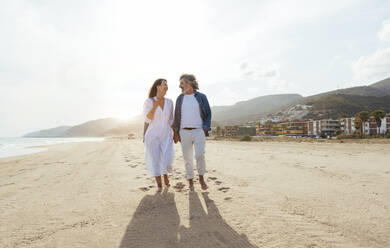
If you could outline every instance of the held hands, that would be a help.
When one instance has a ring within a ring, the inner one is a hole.
[[[173,139],[175,144],[181,141],[180,136],[175,130],[174,132]]]

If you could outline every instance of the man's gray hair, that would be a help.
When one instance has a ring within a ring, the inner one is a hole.
[[[191,84],[192,88],[195,90],[199,90],[199,86],[197,81],[194,75],[192,74],[182,74],[180,78],[180,82],[182,80],[186,81],[186,82]]]

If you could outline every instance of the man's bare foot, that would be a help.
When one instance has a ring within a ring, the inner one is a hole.
[[[162,192],[162,186],[158,186],[157,188],[157,192]]]
[[[203,190],[207,190],[208,188],[208,187],[204,180],[204,176],[203,175],[199,175],[199,181],[201,185],[201,189]]]
[[[194,192],[194,187],[195,186],[191,185],[190,184],[189,189],[191,192]]]
[[[201,182],[201,189],[203,190],[207,190],[208,189],[208,185],[207,184],[203,182],[202,184]]]

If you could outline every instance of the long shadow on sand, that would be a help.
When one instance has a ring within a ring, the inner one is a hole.
[[[207,213],[203,207],[198,194],[194,192],[189,194],[189,227],[180,226],[180,220],[174,198],[174,193],[163,192],[162,194],[150,195],[145,196],[141,201],[132,219],[129,224],[121,242],[120,248],[151,247],[197,247],[195,248],[204,247],[231,247],[233,248],[244,247],[257,248],[253,245],[248,241],[247,236],[239,234],[225,222],[220,213],[213,200],[209,198],[208,193],[202,193],[207,209]]]

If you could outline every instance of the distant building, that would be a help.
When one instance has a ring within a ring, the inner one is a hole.
[[[379,134],[385,134],[390,132],[390,117],[386,117],[382,118],[381,123],[381,125],[378,131],[378,127],[375,119],[372,115],[365,123],[364,130],[364,134],[367,135],[377,135],[379,130]]]
[[[365,123],[364,133],[370,135],[374,135],[378,133],[378,129],[376,121],[374,117],[372,116],[370,116],[370,117]]]
[[[309,121],[308,122],[308,136],[319,136],[321,131],[321,121],[319,120],[311,120]]]
[[[340,121],[338,120],[327,119],[323,119],[321,120],[311,120],[307,122],[308,130],[307,134],[310,136],[314,136],[318,137],[322,134],[329,136],[334,136],[340,129]]]
[[[356,132],[354,121],[355,123],[355,117],[351,117],[353,118],[342,118],[340,121],[340,127],[342,132],[348,135],[350,135]]]
[[[287,122],[281,123],[282,133],[283,135],[290,136],[307,136],[308,134],[308,122],[304,121],[294,121],[290,122]]]
[[[390,117],[386,117],[382,119],[382,121],[380,129],[380,133],[383,134],[390,133]]]
[[[281,123],[277,122],[275,123],[268,121],[264,123],[258,123],[256,126],[256,135],[261,136],[275,136],[282,135],[282,127]]]
[[[238,136],[240,131],[240,126],[236,125],[234,126],[225,126],[225,136]]]
[[[239,129],[239,135],[244,136],[248,135],[251,136],[255,136],[256,134],[256,127],[254,126],[240,126]]]
[[[340,122],[339,120],[325,119],[326,120],[321,120],[321,128],[322,126],[321,132],[322,132],[327,135],[332,136],[336,134],[340,129]]]
[[[261,136],[278,136],[282,135],[289,136],[307,136],[318,137],[323,135],[328,136],[334,136],[340,133],[340,132],[349,135],[353,134],[358,131],[355,125],[355,117],[350,118],[343,118],[339,120],[327,119],[303,121],[296,121],[274,122],[267,120],[266,122],[262,121],[258,122],[255,126],[246,125],[248,126],[226,126],[224,130],[226,136],[235,136],[242,135],[240,136],[248,135],[252,136],[256,135]],[[365,123],[364,128],[364,133],[367,135],[375,135],[379,131],[380,134],[390,133],[390,116],[388,116],[384,118],[383,117],[380,128],[377,128],[377,124],[374,117],[370,117]]]

